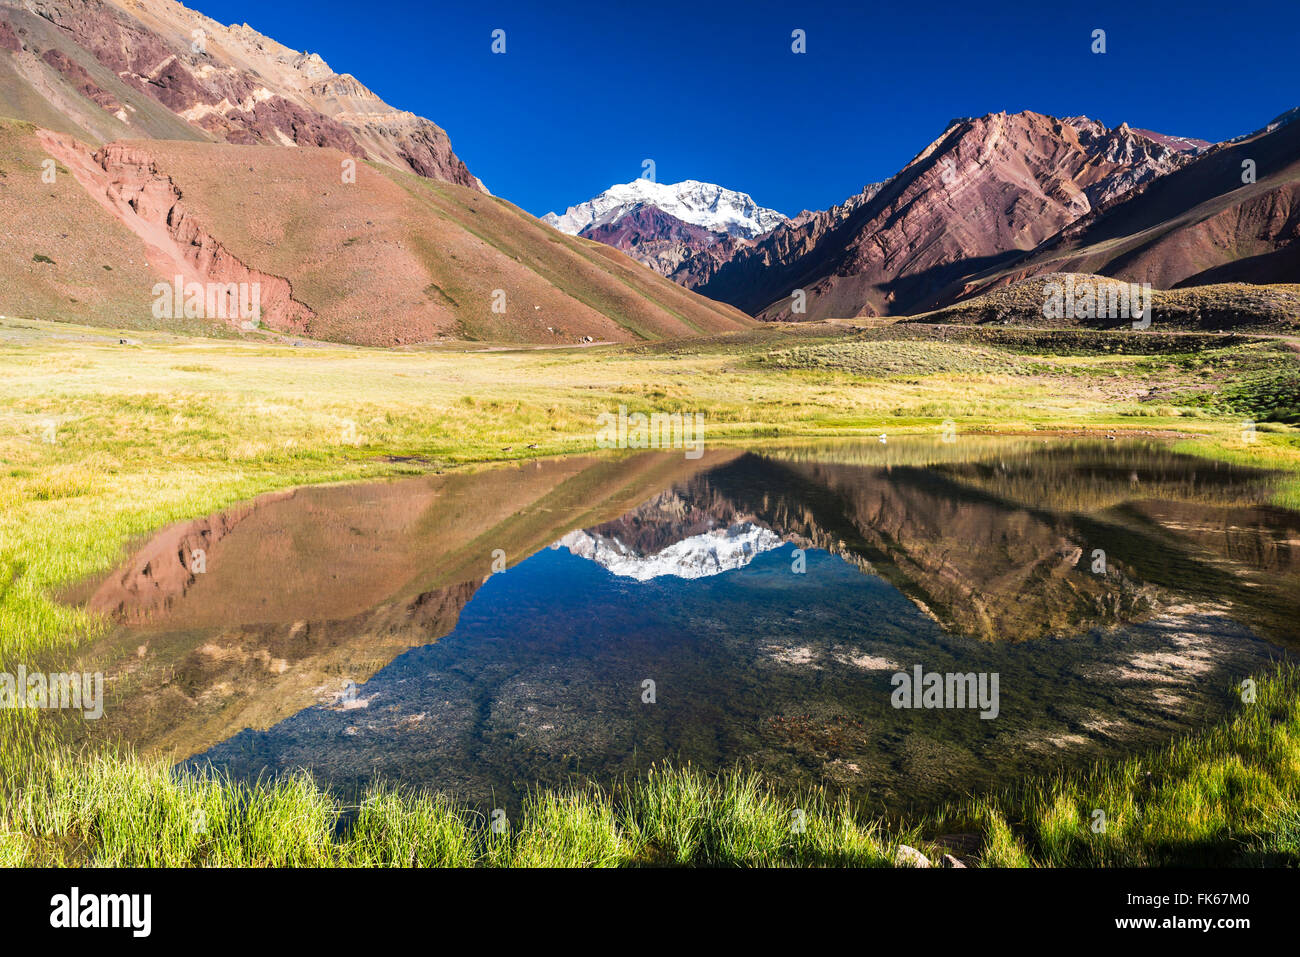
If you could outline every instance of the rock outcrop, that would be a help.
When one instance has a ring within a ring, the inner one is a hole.
[[[767,234],[787,221],[779,212],[759,206],[748,194],[693,180],[667,185],[640,178],[630,183],[615,185],[590,200],[568,208],[564,214],[547,213],[543,221],[568,234],[596,240],[619,249],[663,275],[678,279],[676,273],[701,253],[718,248],[722,257],[729,257],[733,250],[750,246],[754,239]]]
[[[84,188],[144,241],[155,270],[168,280],[224,287],[244,284],[256,288],[257,314],[245,316],[223,301],[220,311],[232,326],[247,323],[298,334],[310,334],[314,312],[294,297],[289,280],[252,267],[235,256],[188,210],[172,178],[160,172],[147,150],[131,144],[109,144],[88,158],[85,149],[70,138],[47,133],[42,138],[51,154],[63,160]]]
[[[780,229],[713,267],[680,276],[688,286],[767,320],[794,320],[915,313],[942,304],[953,282],[1030,250],[1101,203],[1109,202],[1190,162],[1190,153],[1175,151],[1123,125],[1113,130],[1086,118],[1061,119],[1030,112],[957,120],[891,180],[832,211]]]
[[[427,177],[487,191],[452,150],[448,134],[431,121],[388,105],[352,76],[335,73],[318,55],[291,50],[245,25],[225,26],[171,0],[33,0],[21,5],[8,0],[0,5],[0,48],[20,56],[18,37],[11,22],[39,18],[58,29],[47,35],[33,24],[31,50],[49,70],[68,78],[81,95],[116,117],[125,129],[109,128],[99,139],[174,135],[175,130],[150,128],[145,101],[155,101],[193,130],[194,136],[239,144],[332,147],[356,157],[379,161]],[[31,88],[60,112],[70,112],[45,79],[27,62],[19,71]],[[91,66],[107,69],[119,91],[102,89],[87,71]],[[75,130],[86,139],[106,128]],[[45,117],[21,115],[17,118],[43,122]]]
[[[1027,277],[1054,272],[1089,272],[1166,289],[1230,282],[1293,283],[1300,277],[1300,123],[1293,122],[1300,114],[1293,110],[1252,134],[1199,153],[1194,162],[1098,204],[1034,250],[972,279],[961,292],[970,295]]]

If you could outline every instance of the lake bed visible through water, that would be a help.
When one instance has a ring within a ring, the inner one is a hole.
[[[321,783],[353,796],[377,778],[443,793],[478,806],[516,806],[531,788],[592,780],[608,785],[666,759],[711,770],[752,767],[781,788],[823,786],[884,810],[919,806],[1014,782],[1026,774],[1144,750],[1219,718],[1238,701],[1240,682],[1294,651],[1300,632],[1300,515],[1271,505],[1276,475],[1179,454],[1159,442],[964,437],[954,444],[922,439],[708,450],[698,461],[665,452],[539,460],[471,471],[280,493],[160,532],[98,586],[88,604],[117,623],[87,658],[110,682],[103,730],[186,763],[248,779],[306,769]]]

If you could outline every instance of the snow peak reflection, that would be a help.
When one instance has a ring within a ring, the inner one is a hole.
[[[980,719],[995,719],[999,712],[999,673],[925,673],[920,665],[915,665],[912,674],[901,671],[892,675],[891,682],[895,689],[891,696],[891,705],[897,709],[923,708],[928,709],[951,709],[980,708]]]
[[[702,457],[703,449],[704,414],[700,412],[692,413],[671,413],[655,412],[649,415],[640,412],[628,414],[627,405],[620,405],[617,413],[601,413],[597,418],[597,447],[602,448],[647,449],[685,449],[685,458],[694,460]]]

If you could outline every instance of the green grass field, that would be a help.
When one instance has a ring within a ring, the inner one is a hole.
[[[105,630],[107,623],[55,600],[61,588],[117,565],[137,538],[169,522],[203,515],[276,488],[452,468],[516,458],[594,451],[598,414],[618,409],[705,412],[707,444],[822,436],[936,433],[951,419],[961,434],[1043,430],[1174,433],[1182,451],[1289,470],[1297,476],[1279,495],[1279,504],[1300,508],[1300,432],[1288,422],[1299,355],[1283,340],[1179,345],[1175,352],[1026,348],[1014,344],[934,342],[921,333],[897,348],[869,333],[831,325],[749,332],[678,344],[551,350],[492,348],[393,351],[203,339],[0,318],[0,671],[58,666]],[[1300,678],[1283,670],[1262,680],[1259,699],[1225,722],[1158,753],[1059,779],[1038,781],[915,821],[871,821],[818,795],[778,795],[744,772],[715,778],[681,767],[602,792],[538,793],[506,836],[437,797],[377,789],[360,808],[343,808],[305,779],[256,787],[184,778],[164,761],[81,744],[50,713],[0,711],[0,862],[7,864],[859,865],[891,863],[899,842],[938,853],[940,834],[973,834],[972,862],[1006,865],[1300,862]],[[1106,810],[1108,829],[1097,835],[1087,826],[1094,809]],[[804,811],[806,829],[791,830],[794,810]]]

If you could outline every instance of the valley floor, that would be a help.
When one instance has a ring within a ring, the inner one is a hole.
[[[619,410],[705,413],[705,444],[821,436],[939,434],[948,421],[956,433],[1078,431],[1174,434],[1184,451],[1293,472],[1277,503],[1300,509],[1300,355],[1286,339],[1225,335],[1140,335],[814,324],[674,343],[550,350],[510,349],[365,350],[308,343],[213,340],[0,318],[0,671],[60,665],[103,631],[105,623],[55,600],[61,588],[116,565],[132,541],[154,529],[277,489],[594,450],[599,415]],[[889,864],[900,842],[986,864],[1300,863],[1300,677],[1285,668],[1262,682],[1259,702],[1222,724],[1154,755],[1056,780],[1036,781],[920,821],[869,822],[812,794],[806,798],[807,830],[791,838],[788,805],[751,777],[708,778],[689,769],[669,769],[609,793],[539,794],[509,838],[492,838],[466,814],[436,799],[384,791],[365,804],[336,838],[334,801],[305,780],[255,788],[185,780],[159,758],[81,747],[45,715],[0,712],[0,864]],[[1126,809],[1100,842],[1080,838],[1099,793]]]

